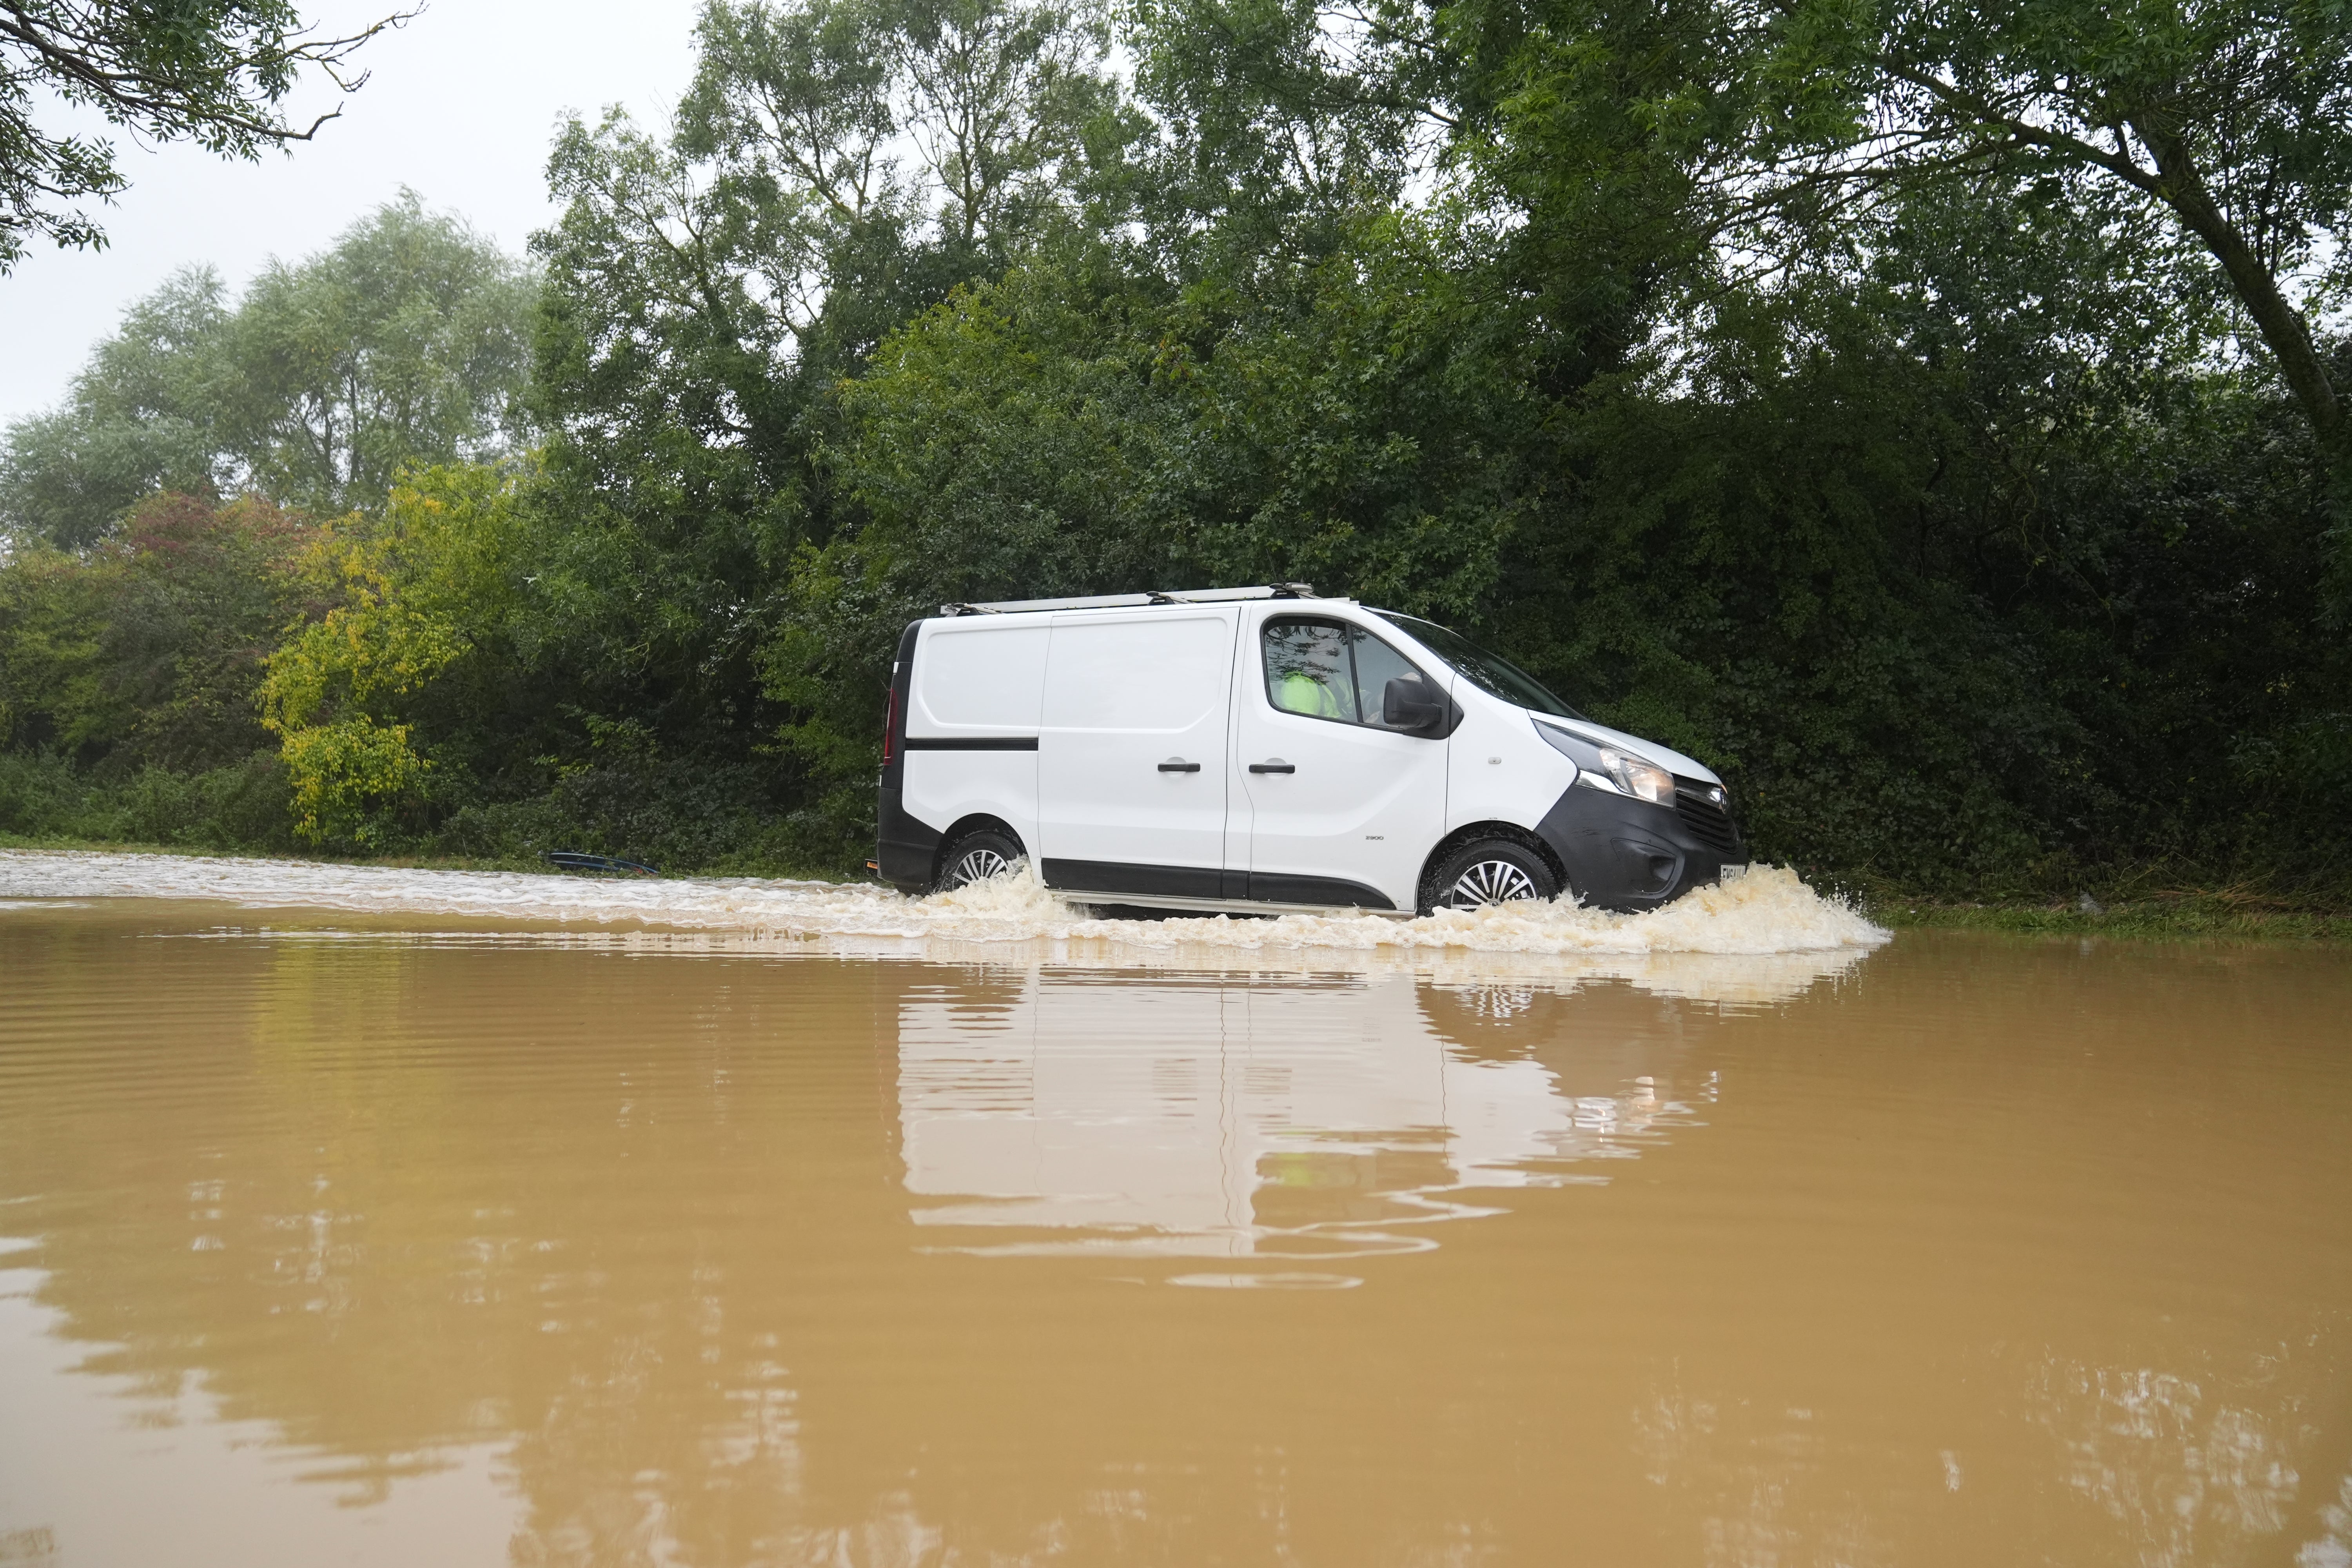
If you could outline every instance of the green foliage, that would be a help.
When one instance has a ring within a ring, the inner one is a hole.
[[[0,534],[75,550],[104,536],[139,498],[164,489],[216,496],[247,490],[322,515],[381,503],[401,465],[492,456],[512,437],[535,282],[491,244],[407,193],[345,232],[330,249],[296,266],[273,263],[232,309],[218,277],[205,268],[182,272],[127,312],[121,331],[98,348],[61,408],[14,424],[0,439]]]
[[[0,834],[34,839],[152,845],[193,851],[291,852],[295,847],[285,770],[275,751],[262,751],[234,763],[194,773],[152,766],[112,779],[95,779],[55,753],[0,752]]]
[[[226,369],[222,342],[231,316],[219,276],[206,268],[184,269],[127,310],[119,332],[97,347],[64,407],[12,424],[0,437],[0,535],[43,540],[60,549],[78,550],[103,537],[140,499],[161,490],[217,495],[226,479],[219,382]]]
[[[491,243],[450,216],[427,213],[414,191],[346,230],[331,249],[293,267],[274,263],[248,288],[227,331],[229,403],[240,445],[236,450],[252,489],[322,514],[380,504],[403,465],[473,458],[502,448],[513,432],[512,413],[526,369],[526,324],[535,295],[535,281]]]
[[[1446,18],[1484,93],[1465,150],[1471,168],[1528,205],[1533,234],[1542,235],[1546,207],[1604,211],[1624,199],[1626,172],[1642,173],[1634,206],[1658,197],[1711,252],[1768,266],[1826,266],[1854,280],[1868,269],[1872,237],[1906,215],[2038,191],[2063,227],[2100,230],[2128,240],[2122,266],[2162,275],[2171,310],[2226,304],[2235,327],[2262,342],[2330,479],[2335,525],[2352,528],[2352,402],[2314,325],[2341,308],[2352,271],[2343,237],[2352,216],[2352,15],[2337,5],[2265,0],[2202,6],[2079,0],[1974,7],[1908,3],[1859,8],[1838,0],[1685,0],[1663,7],[1601,0],[1473,0]],[[2118,317],[2106,324],[2128,337],[2137,324]]]
[[[1307,0],[1136,0],[1126,42],[1136,57],[1138,89],[1160,120],[1160,134],[1130,155],[1146,176],[1134,186],[1136,205],[1148,221],[1148,253],[1173,276],[1279,288],[1288,269],[1328,255],[1352,221],[1395,209],[1411,184],[1430,173],[1444,121],[1431,112],[1452,76],[1451,62],[1431,44],[1431,16],[1415,5],[1382,0],[1342,14]]]
[[[425,842],[437,852],[513,861],[535,861],[554,847],[620,856],[675,872],[764,874],[850,870],[838,844],[774,807],[772,768],[757,763],[712,766],[687,759],[625,756],[565,772],[540,794],[520,798],[475,800],[456,810]]]
[[[253,709],[264,663],[281,629],[307,601],[294,564],[310,534],[304,524],[264,502],[242,501],[225,507],[166,493],[138,505],[119,539],[79,556],[30,548],[0,563],[0,748],[56,752],[115,776],[145,766],[200,771],[226,764],[267,742]]]
[[[337,110],[302,128],[286,120],[278,105],[306,68],[314,68],[344,91],[355,90],[366,78],[348,72],[358,47],[408,15],[396,15],[354,34],[323,37],[288,0],[199,0],[194,4],[153,5],[114,0],[14,0],[0,33],[0,274],[24,254],[27,236],[46,233],[62,246],[96,247],[105,236],[86,212],[66,205],[91,195],[108,199],[125,187],[108,142],[43,131],[34,111],[47,99],[93,108],[149,142],[192,141],[215,153],[252,161],[262,148],[308,140]]]
[[[422,794],[431,764],[412,750],[410,725],[380,725],[364,715],[286,729],[281,752],[291,783],[297,836],[310,845],[340,849],[383,850],[397,843],[396,830],[384,820],[387,812]]]
[[[2260,376],[2208,369],[2194,310],[2167,311],[2160,270],[2037,191],[1987,188],[1973,207],[1888,208],[1871,271],[1790,268],[1769,291],[1718,292],[1696,329],[1603,359],[1552,326],[1590,307],[1536,289],[1505,310],[1493,302],[1531,261],[1524,233],[1490,237],[1471,223],[1370,224],[1269,301],[1195,290],[1173,306],[1127,308],[1047,269],[1018,270],[911,323],[845,392],[837,470],[863,505],[863,522],[804,561],[789,631],[774,644],[770,695],[809,711],[827,748],[872,731],[871,705],[824,700],[845,683],[877,690],[894,626],[937,602],[1173,583],[1307,578],[1489,637],[1601,717],[1705,757],[1729,775],[1763,854],[1910,887],[2031,889],[2136,858],[2341,879],[2347,848],[2329,748],[2344,731],[2345,648],[2314,637],[2323,499],[2305,447],[2278,441],[2281,392]]]
[[[509,619],[519,571],[512,521],[514,484],[489,468],[428,469],[393,492],[382,522],[327,528],[309,550],[302,566],[314,594],[332,607],[293,631],[271,656],[258,695],[264,724],[281,739],[300,837],[315,845],[379,850],[398,840],[398,819],[426,797],[435,763],[414,749],[408,715],[451,667],[499,641]]]

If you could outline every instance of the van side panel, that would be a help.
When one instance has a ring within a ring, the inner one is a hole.
[[[1038,773],[1044,874],[1048,885],[1099,891],[1218,897],[1223,885],[1229,683],[1238,614],[1231,608],[1206,607],[1145,614],[1090,612],[1055,616],[1045,688]]]
[[[1500,702],[1455,676],[1453,690],[1465,716],[1453,739],[1445,828],[1449,833],[1471,822],[1499,821],[1532,832],[1576,776],[1576,765],[1541,740],[1525,710]]]
[[[1009,826],[1034,855],[1038,843],[1035,809],[1037,758],[1035,751],[924,750],[919,739],[909,747],[907,799],[908,812],[942,832],[972,815],[997,817]]]
[[[1050,628],[1043,618],[1006,624],[991,619],[923,622],[917,646],[908,693],[903,802],[907,815],[940,835],[966,817],[982,815],[1002,819],[1034,854],[1036,849],[1037,731]]]
[[[909,717],[910,738],[975,735],[1034,737],[1038,730],[1050,628],[1045,621],[1007,626],[987,624],[993,616],[927,623],[919,655]]]

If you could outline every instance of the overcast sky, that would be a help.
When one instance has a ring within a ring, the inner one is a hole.
[[[221,161],[186,145],[151,151],[110,131],[129,187],[114,205],[95,208],[110,245],[96,253],[37,247],[0,284],[0,424],[58,402],[93,342],[111,332],[124,308],[184,264],[210,263],[240,287],[272,256],[293,260],[325,247],[339,231],[410,185],[433,207],[455,211],[518,254],[530,231],[552,219],[542,172],[556,121],[567,108],[591,115],[617,101],[645,122],[662,123],[689,81],[695,0],[436,0],[403,30],[373,40],[358,56],[373,77],[315,141],[253,164]],[[396,0],[310,0],[303,13],[346,31],[395,8]],[[293,101],[298,110],[332,98],[313,89]]]

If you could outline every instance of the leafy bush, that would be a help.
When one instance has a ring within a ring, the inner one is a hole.
[[[276,752],[263,751],[236,763],[193,773],[150,766],[113,782],[93,782],[64,759],[49,753],[0,753],[0,832],[30,838],[136,843],[202,850],[289,853],[296,848],[287,771]]]

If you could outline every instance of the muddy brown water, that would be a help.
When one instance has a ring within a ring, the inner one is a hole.
[[[1764,984],[1598,973],[1457,983],[1414,973],[1270,973],[585,947],[481,921],[277,916],[156,900],[0,903],[0,1563],[49,1564],[2352,1564],[2352,958],[2326,950],[2075,943],[1924,933]]]

